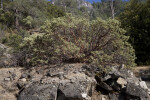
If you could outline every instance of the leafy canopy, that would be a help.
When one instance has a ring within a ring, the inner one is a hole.
[[[150,30],[150,3],[149,5],[150,0],[147,0],[147,2],[139,0],[131,0],[126,6],[125,10],[121,14],[119,18],[122,24],[122,27],[126,29],[127,31],[126,35],[130,36],[129,42],[132,44],[135,50],[136,58],[137,56],[136,63],[139,65],[149,65],[150,63],[150,52],[149,54],[150,48]]]

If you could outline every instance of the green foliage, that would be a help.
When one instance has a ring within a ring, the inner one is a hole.
[[[101,0],[101,2],[95,2],[91,5],[93,5],[93,9],[91,13],[91,19],[96,19],[97,17],[101,17],[103,19],[107,19],[111,17],[111,13],[110,4],[111,0]],[[123,11],[125,7],[126,1],[120,0],[114,0],[114,5],[113,5],[115,9],[115,15],[116,17]]]
[[[57,5],[63,7],[66,13],[71,13],[75,16],[83,16],[87,18],[91,17],[90,16],[90,12],[89,14],[90,11],[87,7],[83,6],[79,6],[81,2],[76,0],[53,0],[55,1],[55,5]]]
[[[65,12],[63,8],[55,5],[53,5],[49,3],[47,4],[50,6],[47,6],[47,10],[46,14],[49,19],[56,18],[60,17],[65,16]]]
[[[122,13],[121,14],[119,18],[122,24],[122,27],[126,29],[127,31],[126,35],[130,36],[129,42],[132,44],[135,50],[136,58],[137,56],[136,63],[139,65],[149,65],[150,63],[150,52],[149,54],[150,48],[149,50],[150,44],[150,38],[149,40],[150,32],[150,12],[149,8],[150,8],[148,1],[150,0],[147,0],[147,2],[136,0],[131,0],[126,6],[125,11]]]
[[[55,56],[56,52],[55,54],[56,50],[56,44],[53,39],[52,39],[50,35],[44,34],[34,34],[29,37],[24,38],[24,40],[22,44],[19,46],[21,46],[21,50],[23,54],[21,58],[22,62],[23,63],[27,65],[31,65],[33,66],[39,64],[47,64],[56,62],[56,61],[58,58],[56,60]]]
[[[12,12],[8,10],[4,11],[5,10],[0,9],[0,23],[3,24],[7,25],[8,27],[12,24],[14,20],[14,16]]]
[[[55,63],[55,61],[67,62],[71,63],[72,62],[81,62],[92,63],[97,65],[103,67],[106,65],[117,64],[125,64],[128,66],[134,66],[134,61],[135,57],[134,55],[134,51],[132,47],[127,41],[128,41],[128,37],[124,35],[125,31],[121,28],[120,27],[120,23],[116,20],[108,19],[110,20],[105,21],[99,18],[90,22],[88,19],[81,18],[77,18],[73,17],[69,14],[67,14],[67,15],[63,17],[55,18],[54,19],[50,21],[46,21],[44,25],[41,28],[44,34],[35,35],[37,34],[35,34],[29,37],[30,38],[25,38],[22,47],[24,50],[26,55],[26,62],[29,58],[30,63],[34,65],[39,64],[37,63],[44,64]]]
[[[30,16],[27,16],[27,17],[23,19],[23,23],[28,27],[30,28],[34,25],[32,25],[33,21],[33,18]]]
[[[16,0],[10,1],[12,0],[7,0],[7,2],[5,6],[4,5],[4,9],[0,9],[0,21],[2,24],[6,24],[8,26],[12,28],[16,28],[18,29],[23,27],[23,28],[27,29],[31,29],[40,27],[45,21],[45,20],[50,19],[56,17],[60,17],[65,15],[65,12],[59,7],[52,5],[49,1],[43,0]]]
[[[73,8],[77,8],[78,4],[79,3],[75,0],[55,0],[55,4],[58,5],[67,6],[65,7]]]
[[[93,43],[93,39],[95,42],[94,44],[98,44],[93,48],[92,54],[93,52],[92,60],[94,57],[94,61],[99,65],[107,65],[116,63],[119,64],[124,64],[130,67],[135,65],[134,62],[135,57],[134,55],[134,51],[132,47],[127,41],[128,41],[128,37],[126,36],[125,35],[125,29],[124,31],[121,27],[120,29],[120,25],[119,21],[110,19],[106,21],[100,20],[102,19],[97,19],[97,20],[93,22],[93,29],[91,33],[94,33],[95,30],[100,30],[95,33],[95,38],[93,38],[91,42]]]
[[[22,37],[20,35],[14,34],[10,34],[10,35],[5,37],[2,39],[2,43],[12,47],[16,50],[19,50],[20,46],[20,44],[22,41]]]

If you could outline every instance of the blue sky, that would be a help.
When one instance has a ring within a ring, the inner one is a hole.
[[[99,2],[101,0],[85,0],[90,2],[92,3],[93,2]]]
[[[92,3],[93,2],[98,2],[102,0],[84,0]],[[48,0],[50,1],[52,0]]]
[[[93,2],[100,2],[102,0],[84,0],[90,2],[92,3]],[[127,0],[122,0],[125,1],[129,1]],[[50,1],[52,0],[47,0]]]

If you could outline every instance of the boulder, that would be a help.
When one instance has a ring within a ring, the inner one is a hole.
[[[123,65],[119,66],[112,66],[112,70],[108,73],[112,76],[113,79],[119,79],[117,78],[121,77],[125,79],[130,78],[136,78],[132,71],[129,70],[123,67],[125,66]]]
[[[109,94],[109,96],[110,100],[119,100],[117,96],[115,95],[117,94]]]
[[[148,89],[147,85],[145,81],[142,81],[139,83],[141,87],[148,90]]]
[[[119,77],[117,81],[118,84],[122,86],[123,89],[127,83],[128,82],[124,79],[120,77]]]
[[[107,84],[104,82],[100,82],[98,85],[102,88],[108,91],[112,91],[113,90],[112,87],[111,87]]]
[[[83,72],[87,75],[91,77],[95,77],[96,72],[99,72],[100,69],[96,66],[90,65],[84,65],[80,68],[82,69],[78,71]]]
[[[147,98],[149,97],[148,91],[147,93],[147,90],[144,89],[139,86],[136,85],[132,83],[128,83],[127,85],[126,92],[127,94],[137,97],[144,98],[142,99]]]
[[[48,79],[42,79],[42,83],[34,83],[30,85],[22,91],[21,92],[19,95],[19,96],[18,100],[32,100],[32,98],[37,98],[33,100],[56,100],[57,97],[57,100],[65,100],[67,99],[72,100],[76,99],[78,100],[82,100],[87,98],[92,95],[92,93],[94,90],[96,84],[94,80],[90,80],[90,78],[87,78],[83,76],[85,75],[78,76],[79,75],[75,76],[71,77],[69,79],[65,80],[61,80],[58,78],[57,78],[50,79],[52,81],[47,81]],[[75,77],[74,81],[69,80],[72,78],[73,80],[73,77]],[[44,95],[45,94],[47,95]],[[55,94],[57,95],[54,95]]]
[[[150,96],[150,89],[148,89],[148,92]]]
[[[20,93],[18,99],[19,100],[56,100],[57,96],[57,87],[59,86],[52,84],[45,84],[33,83],[28,87],[27,87],[23,90],[24,91]]]
[[[149,95],[148,88],[145,82],[140,79],[136,77],[135,76],[132,71],[131,71],[127,69],[122,66],[116,66],[112,67],[112,70],[108,73],[103,73],[98,76],[95,77],[97,81],[98,86],[102,87],[100,88],[98,88],[101,93],[101,91],[103,92],[102,88],[103,89],[107,90],[107,93],[105,90],[104,94],[105,93],[109,96],[111,100],[134,100],[138,99],[145,100],[150,100],[148,99]],[[118,93],[118,95],[114,94],[111,93],[113,92]]]
[[[103,77],[101,77],[101,81],[107,81],[107,80],[112,78],[112,76],[111,75],[107,75]]]
[[[80,87],[79,83],[72,83],[74,84],[70,83],[66,83],[64,86],[60,86],[59,88],[59,92],[60,90],[61,92],[65,98],[79,99],[81,99],[81,100],[85,98],[87,98],[88,94],[86,93],[84,93],[83,89],[82,91],[82,87]],[[59,97],[61,94],[58,94]]]
[[[22,89],[18,97],[18,100],[90,100],[90,99],[92,96],[96,86],[96,81],[94,77],[93,78],[91,73],[89,76],[83,72],[86,70],[89,71],[86,67],[84,70],[82,66],[79,67],[79,66],[68,67],[64,66],[62,67],[56,67],[46,68],[49,70],[45,70],[46,74],[40,73],[44,75],[43,76],[40,80],[41,81],[36,81],[36,78],[35,80],[33,76],[32,79],[31,79],[33,83],[31,84],[26,84]],[[76,71],[78,73],[73,73]],[[62,78],[59,77],[61,76]],[[28,81],[30,81],[29,79]],[[34,75],[35,77],[35,74]]]

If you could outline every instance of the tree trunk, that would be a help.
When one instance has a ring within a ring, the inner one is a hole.
[[[115,15],[114,5],[113,2],[114,4],[113,0],[111,0],[110,3],[111,12],[112,16],[112,19],[114,19]]]
[[[15,13],[16,13],[15,24],[16,28],[20,27],[19,26],[19,21],[18,14],[18,10],[16,8]]]
[[[3,0],[1,0],[1,9],[3,9]]]

